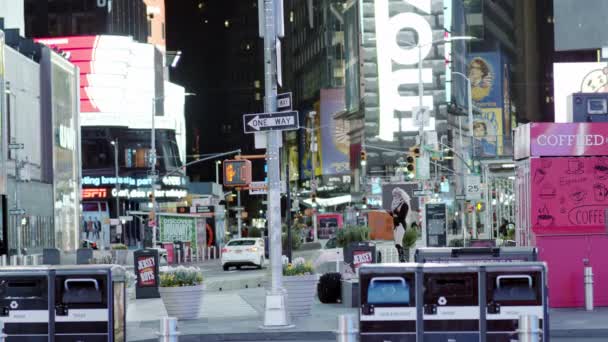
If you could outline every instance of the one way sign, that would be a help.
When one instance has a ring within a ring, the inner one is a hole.
[[[251,114],[245,114],[243,117],[244,133],[254,133],[264,131],[280,130],[282,131],[298,129],[299,120],[297,111],[289,111],[287,112],[261,113]]]

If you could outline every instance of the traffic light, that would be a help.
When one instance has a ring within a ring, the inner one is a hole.
[[[367,156],[366,155],[366,151],[362,150],[361,153],[361,164],[364,165],[366,164],[366,160]]]
[[[416,160],[419,156],[420,154],[420,150],[419,146],[412,146],[414,147],[410,147],[408,154],[406,158],[406,164],[407,174],[408,178],[412,179],[415,178],[416,172]]]
[[[224,178],[223,176],[224,186],[233,186],[231,187],[246,186],[251,183],[251,161],[245,160],[239,159],[241,160],[225,160],[223,163]]]

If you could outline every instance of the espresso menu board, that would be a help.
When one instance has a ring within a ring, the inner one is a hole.
[[[608,157],[595,157],[554,157],[532,158],[530,162],[531,206],[531,221],[533,229],[538,233],[554,233],[562,231],[586,233],[605,232],[605,211],[608,206]]]

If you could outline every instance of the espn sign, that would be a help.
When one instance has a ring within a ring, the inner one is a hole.
[[[86,189],[82,189],[81,195],[82,199],[104,199],[108,197],[108,193],[107,189],[103,188],[84,188]]]

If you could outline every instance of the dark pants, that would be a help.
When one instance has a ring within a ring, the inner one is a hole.
[[[404,249],[401,245],[397,244],[395,246],[398,252],[399,258],[399,262],[406,262],[405,253],[404,254]]]

